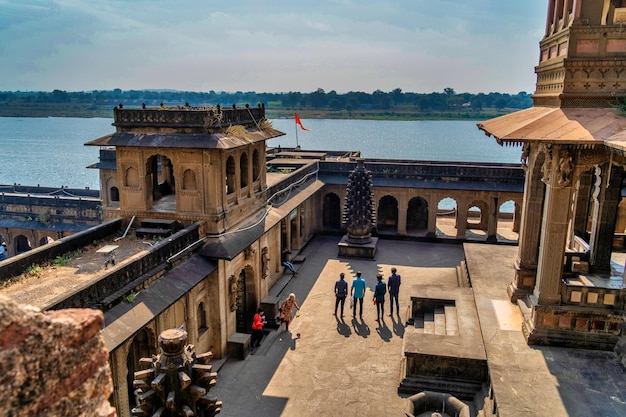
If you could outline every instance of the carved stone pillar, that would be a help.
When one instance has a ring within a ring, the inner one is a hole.
[[[615,230],[615,224],[618,206],[621,199],[621,187],[623,168],[614,166],[610,167],[608,162],[596,169],[596,175],[600,175],[599,188],[593,192],[594,203],[592,225],[590,236],[590,264],[592,271],[601,273],[610,271],[611,254],[613,246],[613,238]]]
[[[438,207],[438,200],[431,195],[428,202],[428,212],[427,237],[432,237],[433,239],[436,235],[436,226]]]
[[[462,199],[457,202],[457,211],[456,226],[457,230],[456,239],[465,239],[466,237],[467,222],[468,212],[468,203],[466,199]]]
[[[402,197],[399,202],[398,215],[398,223],[397,230],[398,234],[405,235],[407,234],[407,205],[403,201]]]
[[[516,302],[520,298],[531,293],[534,289],[538,259],[543,204],[545,192],[545,186],[542,180],[542,166],[545,159],[545,152],[536,145],[531,149],[530,145],[526,145],[522,158],[524,163],[527,157],[529,162],[526,166],[526,174],[520,219],[518,253],[515,263],[515,279],[509,286],[507,290],[512,302]]]
[[[573,219],[573,232],[575,235],[587,240],[587,225],[589,210],[589,199],[592,182],[592,175],[591,171],[585,171],[580,177],[576,185],[575,204]]]
[[[499,209],[498,202],[498,197],[493,197],[489,205],[488,221],[487,228],[487,242],[497,242],[497,230]]]
[[[563,259],[565,252],[569,229],[570,210],[572,197],[572,185],[573,159],[569,151],[555,145],[551,152],[548,147],[543,167],[544,175],[543,180],[546,185],[546,190],[541,231],[540,246],[534,294],[539,305],[552,305],[560,303],[560,289],[563,272]]]

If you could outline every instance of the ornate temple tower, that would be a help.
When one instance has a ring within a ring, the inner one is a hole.
[[[624,279],[611,271],[611,255],[626,161],[626,117],[618,105],[625,102],[626,89],[626,2],[611,0],[549,0],[545,36],[540,43],[540,63],[535,69],[537,80],[534,107],[477,124],[479,128],[496,138],[499,143],[523,143],[522,166],[527,170],[515,277],[508,290],[512,301],[517,301],[525,317],[523,329],[529,343],[612,349],[620,333],[625,296]]]

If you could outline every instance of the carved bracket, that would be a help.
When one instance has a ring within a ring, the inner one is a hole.
[[[237,296],[237,280],[235,276],[236,275],[231,275],[228,280],[229,280],[229,301],[231,313],[237,310],[236,298]]]

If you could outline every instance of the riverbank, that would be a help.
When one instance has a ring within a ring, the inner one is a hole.
[[[295,112],[303,119],[338,119],[406,121],[413,120],[485,120],[512,112],[516,109],[507,109],[497,110],[493,108],[488,108],[479,110],[463,109],[444,111],[436,111],[432,110],[422,111],[412,106],[404,106],[392,109],[358,109],[353,111],[343,110],[316,109],[304,108],[279,108],[268,106],[266,110],[266,118],[271,119],[293,119]],[[32,117],[36,118],[59,117],[90,118],[113,118],[113,112],[112,105],[68,103],[24,103],[4,102],[0,101],[0,117]]]

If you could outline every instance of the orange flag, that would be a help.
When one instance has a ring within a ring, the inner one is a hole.
[[[295,122],[300,126],[302,130],[309,131],[309,129],[308,129],[303,126],[301,121],[297,113],[295,113]]]

